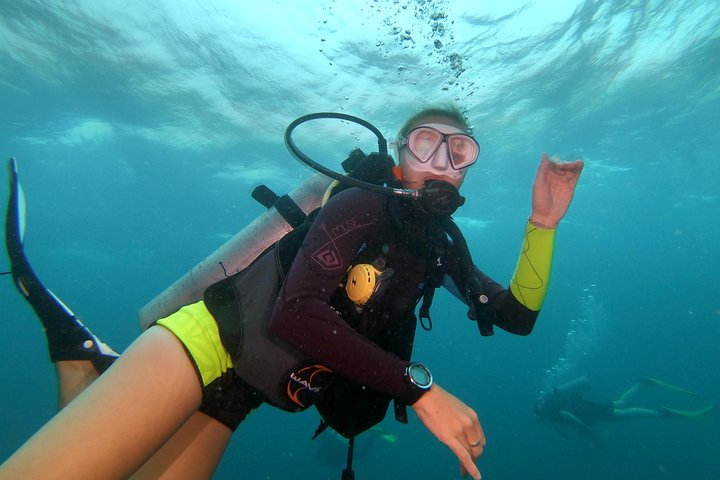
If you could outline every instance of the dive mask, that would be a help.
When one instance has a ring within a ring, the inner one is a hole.
[[[417,162],[425,164],[435,155],[440,147],[444,144],[446,149],[450,165],[454,170],[463,170],[476,162],[479,155],[479,144],[472,136],[462,133],[454,133],[446,134],[431,126],[424,125],[411,129],[405,138],[397,140],[397,148],[407,147]]]

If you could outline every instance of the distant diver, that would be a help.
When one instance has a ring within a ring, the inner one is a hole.
[[[592,387],[586,376],[582,376],[543,392],[534,407],[536,417],[539,421],[548,423],[560,429],[570,429],[588,438],[593,445],[601,446],[593,428],[596,423],[603,421],[613,421],[631,418],[664,416],[691,419],[701,418],[716,410],[716,405],[710,405],[698,409],[684,410],[662,406],[654,408],[632,405],[632,401],[641,390],[649,386],[653,386],[692,397],[700,397],[697,393],[648,376],[643,376],[634,384],[621,394],[616,401],[600,401],[587,398],[582,394]]]

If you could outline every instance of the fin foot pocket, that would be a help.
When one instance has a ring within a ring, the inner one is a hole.
[[[7,250],[11,263],[11,272],[16,288],[31,306],[42,323],[46,334],[50,356],[52,362],[67,360],[90,360],[100,374],[106,370],[119,355],[96,337],[57,296],[44,286],[31,267],[24,251],[25,211],[25,202],[17,172],[17,162],[10,158],[11,188],[7,211],[5,237]]]
[[[712,413],[717,409],[717,405],[712,405],[696,410],[683,410],[675,409],[663,406],[659,408],[660,413],[665,416],[669,416],[682,418],[693,419],[698,419],[706,416]]]
[[[674,385],[652,377],[646,376],[642,376],[640,379],[641,382],[647,385],[651,385],[677,392],[697,397],[700,395],[692,391],[682,387]]]

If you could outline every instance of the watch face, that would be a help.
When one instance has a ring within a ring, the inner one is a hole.
[[[414,384],[421,388],[428,389],[432,384],[432,376],[429,370],[424,366],[420,364],[414,363],[408,367],[408,373],[411,380]]]

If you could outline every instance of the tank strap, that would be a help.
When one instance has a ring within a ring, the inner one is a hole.
[[[431,331],[433,327],[432,320],[430,314],[430,307],[431,307],[436,287],[431,285],[429,282],[426,282],[423,291],[422,303],[419,309],[418,316],[421,327],[426,331]]]
[[[481,335],[484,336],[490,336],[494,334],[493,324],[489,317],[480,313],[482,309],[486,307],[489,299],[484,289],[475,274],[475,267],[466,241],[463,234],[451,218],[449,216],[445,221],[445,230],[455,246],[458,257],[459,263],[462,269],[462,276],[464,285],[462,286],[467,302],[470,307],[468,317],[476,321]]]
[[[255,188],[251,194],[254,199],[267,208],[275,207],[278,212],[294,229],[304,222],[307,216],[304,212],[290,196],[286,194],[279,196],[264,184]]]
[[[422,302],[418,314],[420,324],[423,329],[427,331],[431,331],[433,326],[430,311],[436,289],[442,286],[443,278],[447,270],[447,235],[445,221],[436,219],[431,221],[428,227],[428,232],[429,236],[428,241],[432,246],[431,250],[428,253],[428,272],[426,276],[423,292]]]

